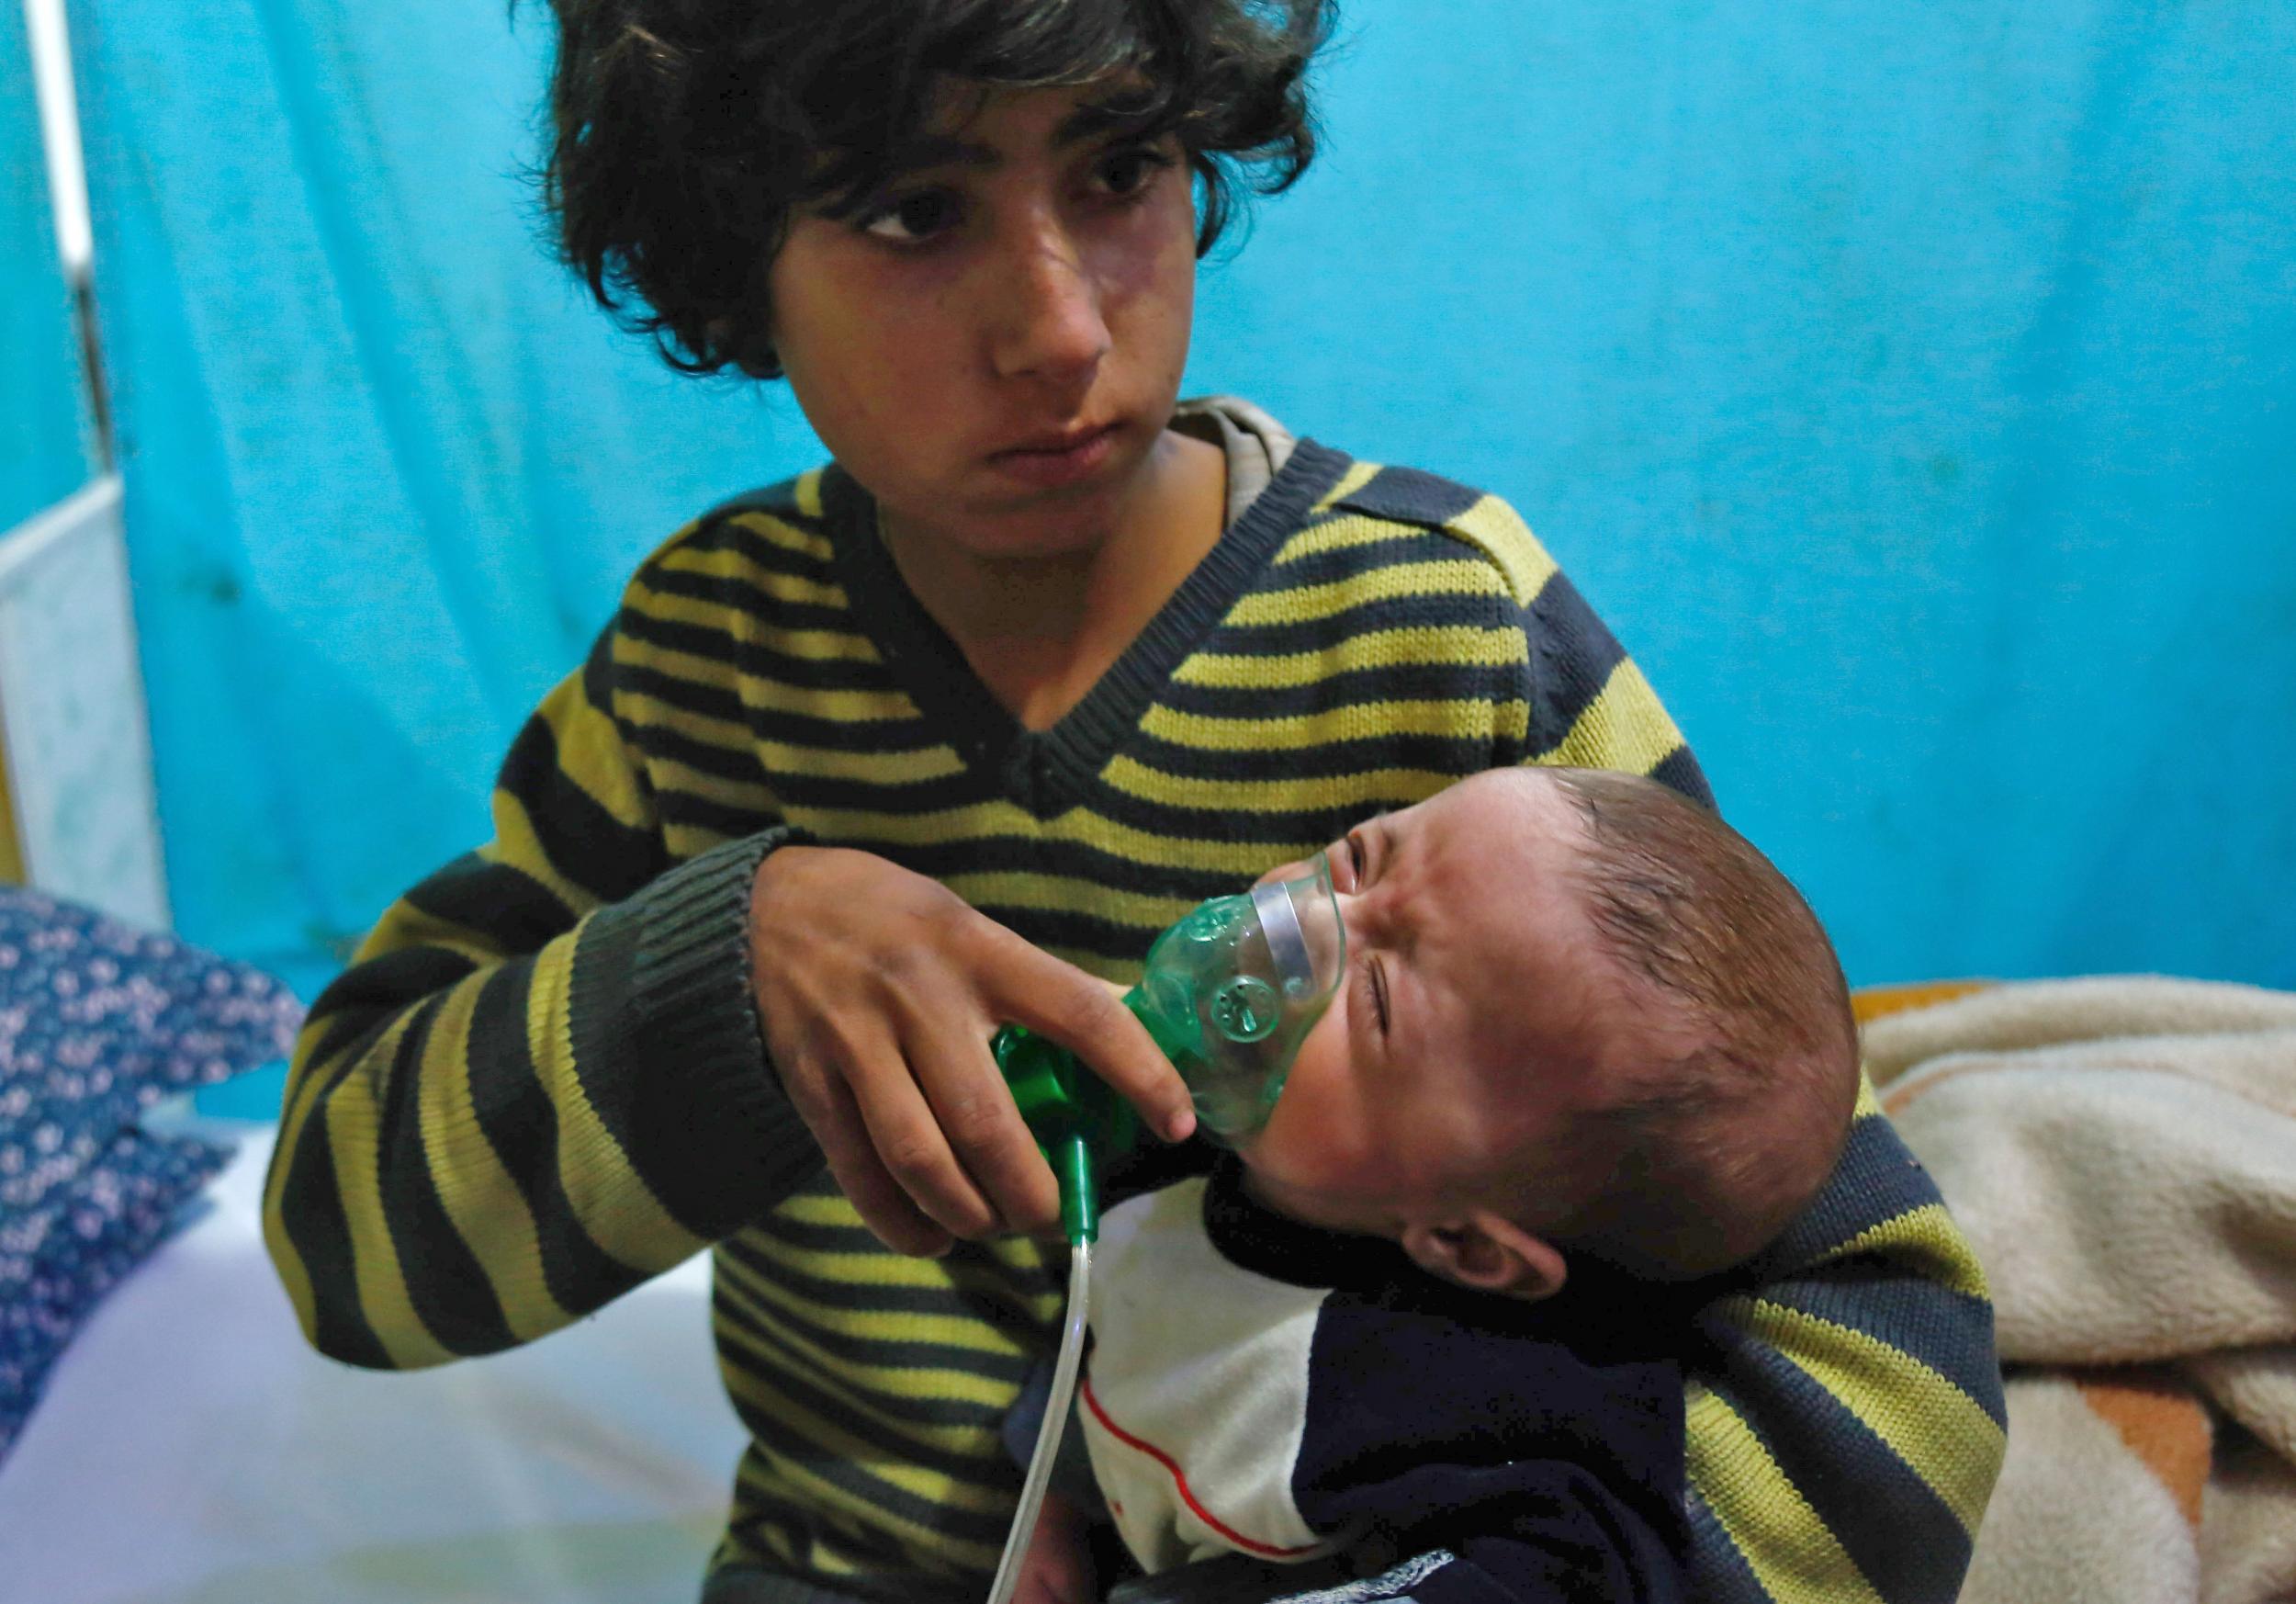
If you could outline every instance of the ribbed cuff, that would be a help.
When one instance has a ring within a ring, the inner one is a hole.
[[[804,838],[784,826],[719,846],[670,870],[632,897],[591,917],[576,958],[572,1022],[576,1060],[601,1114],[626,1145],[632,1163],[664,1204],[693,1234],[713,1240],[765,1212],[818,1173],[823,1161],[816,1141],[784,1093],[765,1048],[750,974],[749,907],[757,867],[771,850]]]

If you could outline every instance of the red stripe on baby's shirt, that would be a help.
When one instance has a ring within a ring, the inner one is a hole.
[[[1103,1409],[1087,1376],[1082,1380],[1081,1392],[1085,1402],[1099,1424],[1121,1442],[1153,1458],[1166,1469],[1173,1479],[1179,1497],[1190,1511],[1228,1542],[1250,1553],[1271,1558],[1287,1558],[1311,1554],[1322,1548],[1321,1542],[1293,1547],[1274,1545],[1254,1540],[1233,1530],[1210,1513],[1196,1497],[1180,1466],[1169,1454],[1118,1426]]]

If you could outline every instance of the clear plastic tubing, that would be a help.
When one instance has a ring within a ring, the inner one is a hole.
[[[1074,1400],[1087,1321],[1087,1304],[1092,1243],[1085,1239],[1072,1244],[1065,1324],[1040,1434],[1026,1471],[1017,1512],[989,1598],[989,1604],[1008,1604],[1018,1585],[1022,1561],[1030,1546]]]

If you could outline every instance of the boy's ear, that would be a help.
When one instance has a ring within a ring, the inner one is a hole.
[[[1493,1211],[1479,1209],[1444,1226],[1415,1222],[1403,1227],[1400,1244],[1414,1263],[1433,1275],[1466,1288],[1534,1302],[1552,1295],[1563,1286],[1567,1270],[1561,1253],[1549,1243]]]

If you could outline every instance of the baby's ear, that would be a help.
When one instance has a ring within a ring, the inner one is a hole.
[[[1418,1267],[1442,1279],[1471,1290],[1536,1301],[1559,1292],[1567,1278],[1562,1254],[1549,1243],[1493,1211],[1479,1209],[1444,1225],[1415,1223],[1404,1226],[1400,1245]]]

